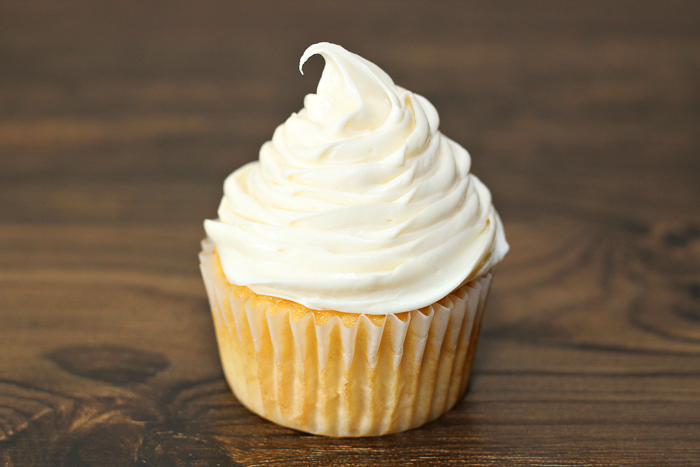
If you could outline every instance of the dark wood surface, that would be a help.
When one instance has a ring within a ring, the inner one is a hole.
[[[0,2],[0,466],[419,465],[538,466],[699,465],[700,448],[700,2],[357,2],[7,2]],[[442,131],[471,150],[474,172],[491,188],[513,249],[497,272],[468,394],[451,412],[421,429],[375,439],[328,439],[283,429],[249,413],[231,395],[223,379],[197,258],[203,219],[215,217],[225,175],[256,157],[259,147],[316,86],[323,60],[313,57],[303,77],[297,71],[298,58],[309,44],[323,40],[334,41],[380,65],[400,84],[431,99],[440,113]]]

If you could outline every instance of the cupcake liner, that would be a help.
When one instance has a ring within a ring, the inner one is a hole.
[[[238,400],[253,412],[280,425],[315,434],[340,437],[373,436],[398,432],[417,427],[440,416],[451,408],[465,392],[477,342],[482,314],[492,275],[488,275],[470,282],[429,307],[396,315],[388,315],[382,325],[373,324],[367,316],[361,315],[352,327],[346,327],[337,315],[321,325],[315,324],[313,312],[294,322],[291,313],[273,313],[264,305],[255,305],[247,298],[236,297],[220,266],[213,244],[205,239],[200,257],[202,272],[212,310],[223,369],[228,382]]]

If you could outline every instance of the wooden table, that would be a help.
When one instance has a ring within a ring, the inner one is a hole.
[[[700,3],[696,2],[289,2],[4,2],[0,6],[0,466],[258,465],[630,465],[699,465],[700,448]],[[234,399],[223,380],[211,320],[197,262],[203,219],[215,217],[225,175],[256,157],[259,147],[316,86],[323,61],[313,57],[301,77],[296,66],[305,47],[322,39],[338,43],[382,66],[398,83],[429,98],[440,112],[443,132],[471,150],[474,172],[491,188],[513,249],[496,274],[469,392],[453,411],[421,429],[375,439],[329,439],[286,430],[252,415]]]

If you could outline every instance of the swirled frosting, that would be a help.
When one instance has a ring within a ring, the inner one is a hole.
[[[316,93],[305,96],[303,110],[293,114],[275,130],[272,140],[261,146],[259,160],[243,166],[226,178],[218,219],[205,221],[206,232],[216,245],[224,273],[232,284],[249,287],[254,293],[289,299],[312,309],[326,309],[352,313],[389,314],[417,309],[438,301],[465,282],[482,275],[502,259],[508,249],[500,219],[492,205],[490,192],[470,171],[470,157],[465,149],[438,131],[439,116],[427,99],[395,85],[390,77],[377,66],[335,44],[321,43],[310,46],[301,57],[299,69],[315,53],[323,56],[326,63]]]

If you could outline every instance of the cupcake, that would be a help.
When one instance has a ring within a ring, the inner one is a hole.
[[[447,412],[465,392],[494,267],[508,250],[501,222],[492,205],[490,192],[470,171],[470,157],[465,149],[438,131],[439,119],[436,110],[425,98],[400,87],[378,66],[332,43],[318,43],[305,50],[299,68],[315,53],[324,56],[325,65],[316,93],[305,96],[303,109],[291,115],[261,148],[258,161],[243,166],[227,177],[217,220],[207,220],[200,265],[211,306],[224,373],[237,399],[253,412],[280,425],[315,434],[333,436],[376,436],[415,428]]]

